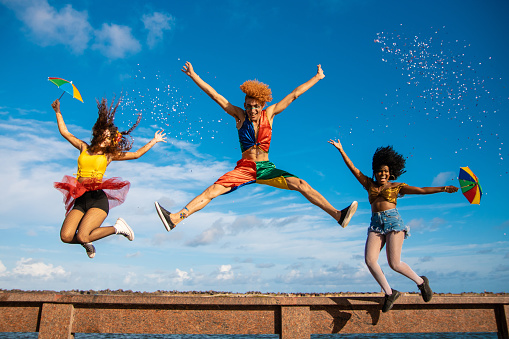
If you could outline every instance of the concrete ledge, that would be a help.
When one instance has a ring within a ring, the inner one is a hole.
[[[125,294],[121,295],[87,294],[47,292],[0,292],[0,332],[39,332],[39,338],[72,338],[74,333],[148,333],[213,334],[278,334],[282,339],[304,338],[309,339],[311,334],[352,333],[405,333],[428,332],[497,332],[500,338],[509,338],[509,295],[491,295],[477,296],[451,295],[443,296],[435,294],[431,302],[425,304],[418,294],[405,294],[399,298],[393,309],[387,313],[381,313],[382,294],[342,294],[338,296],[268,296],[264,295],[210,296],[177,296]]]

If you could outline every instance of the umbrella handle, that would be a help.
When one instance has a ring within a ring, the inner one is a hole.
[[[60,100],[65,93],[65,90],[60,97],[57,99]]]

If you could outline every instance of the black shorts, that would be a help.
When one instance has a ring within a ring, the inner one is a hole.
[[[76,209],[86,213],[89,209],[94,208],[98,208],[104,211],[108,214],[109,212],[109,204],[107,196],[103,190],[96,190],[94,191],[86,191],[83,195],[76,199],[74,205],[73,210]]]

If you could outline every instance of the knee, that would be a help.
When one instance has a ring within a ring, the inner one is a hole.
[[[76,236],[76,240],[80,243],[86,243],[90,242],[90,238],[89,234],[86,234],[78,231],[78,232]]]
[[[294,189],[301,192],[305,192],[310,190],[311,188],[311,187],[306,181],[297,178],[296,180],[292,182],[293,186],[294,186],[293,189]]]
[[[67,243],[71,243],[73,241],[74,235],[72,234],[65,233],[61,233],[60,236],[62,242]]]
[[[368,268],[372,268],[377,266],[378,265],[378,261],[377,258],[365,257],[365,262],[368,267]]]
[[[395,261],[389,260],[388,264],[391,269],[397,272],[400,272],[401,270],[402,262],[400,261]]]
[[[225,193],[229,191],[230,189],[231,188],[218,184],[213,184],[213,185],[207,188],[204,193],[205,193],[205,197],[209,199],[213,199],[220,195]]]

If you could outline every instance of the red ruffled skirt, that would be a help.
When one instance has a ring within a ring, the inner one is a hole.
[[[122,180],[122,178],[114,177],[103,181],[99,181],[96,179],[90,178],[80,183],[76,178],[65,175],[61,182],[55,182],[54,187],[62,193],[66,211],[66,215],[68,214],[74,205],[75,200],[81,196],[87,191],[102,190],[104,191],[108,198],[109,206],[110,209],[114,207],[118,206],[124,202],[130,187],[130,182]]]

